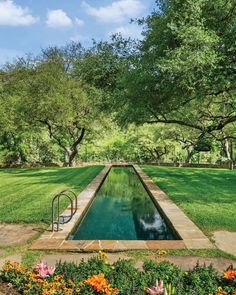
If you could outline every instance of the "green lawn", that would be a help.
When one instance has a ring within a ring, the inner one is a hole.
[[[215,230],[224,229],[231,231],[236,231],[236,171],[232,171],[219,169],[181,168],[159,167],[145,165],[141,168],[170,196],[173,201],[183,209],[186,213],[204,232],[208,234]],[[103,166],[91,166],[79,168],[56,168],[34,169],[0,169],[0,223],[5,222],[50,223],[51,205],[52,196],[66,188],[71,188],[77,193],[83,190],[100,171],[102,170]]]
[[[143,165],[142,167],[147,174],[154,180],[156,184],[166,192],[169,196],[206,234],[209,234],[213,231],[223,229],[231,231],[236,231],[236,171],[232,171],[221,169],[180,168],[164,167],[159,167]]]
[[[24,169],[0,169],[0,223],[7,222],[43,223],[41,222],[50,223],[51,211],[51,201],[53,196],[57,193],[66,188],[70,188],[78,193],[84,189],[98,173],[102,170],[103,166],[87,166],[89,167],[73,168],[64,168]]]

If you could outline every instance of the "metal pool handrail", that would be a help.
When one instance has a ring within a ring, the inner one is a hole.
[[[52,219],[52,232],[57,231],[58,233],[59,229],[59,225],[62,224],[68,223],[72,218],[76,212],[77,210],[77,197],[75,193],[71,190],[67,189],[61,192],[54,197],[53,196],[52,203],[52,215],[51,213]],[[67,197],[70,201],[71,206],[70,207],[71,210],[70,215],[66,216],[67,215],[60,215],[60,201],[62,196],[63,196]],[[55,203],[57,199],[57,220],[54,220],[55,212]],[[75,208],[74,205],[73,198],[75,198]],[[56,228],[55,230],[55,226],[56,224]]]

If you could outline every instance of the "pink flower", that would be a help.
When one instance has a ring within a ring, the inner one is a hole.
[[[41,278],[45,278],[51,275],[55,272],[55,267],[51,267],[46,264],[42,262],[40,262],[40,263],[36,265],[35,270],[38,274],[39,277]]]
[[[162,294],[167,295],[165,288],[163,286],[163,282],[161,279],[160,281],[156,281],[156,282],[155,286],[152,286],[152,288],[146,288],[145,291],[147,294],[152,295],[160,295]]]

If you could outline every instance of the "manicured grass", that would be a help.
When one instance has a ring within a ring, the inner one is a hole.
[[[142,167],[147,174],[153,179],[158,186],[164,190],[175,203],[181,207],[186,214],[207,234],[211,234],[213,231],[222,229],[232,231],[236,231],[236,171],[224,170],[225,169],[187,168],[160,167],[143,165]]]
[[[0,223],[8,222],[9,223],[19,222],[32,223],[50,223],[51,211],[51,201],[53,196],[64,189],[69,188],[78,193],[82,191],[102,169],[104,166],[87,166],[89,167],[73,168],[51,168],[37,169],[33,168],[29,169],[0,169]],[[67,205],[64,201],[63,206]]]

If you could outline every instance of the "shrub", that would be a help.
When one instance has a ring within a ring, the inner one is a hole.
[[[236,269],[233,269],[233,265],[229,265],[231,266],[224,272],[222,279],[221,277],[221,285],[227,293],[236,295]]]
[[[144,295],[145,291],[150,294],[162,294],[166,290],[171,295],[236,295],[236,271],[232,266],[221,276],[210,266],[201,266],[197,265],[194,269],[184,273],[180,268],[168,262],[156,263],[152,261],[146,261],[143,266],[143,271],[136,269],[130,260],[119,260],[113,264],[106,261],[106,253],[100,252],[98,257],[93,257],[86,262],[82,261],[78,265],[74,263],[65,263],[59,262],[56,266],[55,270],[44,263],[37,264],[35,268],[27,268],[15,262],[7,261],[0,275],[0,279],[13,284],[18,289],[21,294],[30,295],[118,295],[131,295],[135,294],[140,295]]]
[[[98,257],[94,257],[90,258],[86,263],[83,259],[78,265],[72,262],[72,263],[60,262],[56,264],[56,269],[55,274],[59,275],[63,274],[66,280],[70,279],[74,281],[80,281],[84,280],[90,276],[93,275],[101,273],[108,275],[111,271],[111,264],[106,261],[105,259],[101,259],[100,256]]]
[[[129,295],[136,294],[144,294],[144,289],[147,285],[147,280],[145,274],[135,268],[130,260],[119,260],[113,264],[113,269],[109,276],[108,277],[110,282],[120,290],[120,294],[125,294]]]
[[[175,288],[175,293],[178,294],[183,294],[184,287],[183,286],[183,273],[180,268],[171,263],[167,261],[163,261],[158,264],[152,261],[146,261],[143,267],[147,277],[148,277],[148,283],[149,285],[154,284],[155,281],[160,279],[164,281],[164,285],[169,284],[176,287]]]
[[[194,269],[189,271],[185,273],[184,279],[185,293],[191,295],[197,295],[214,294],[217,289],[218,286],[220,281],[220,275],[214,270],[212,266],[200,266],[197,264],[194,268]]]

